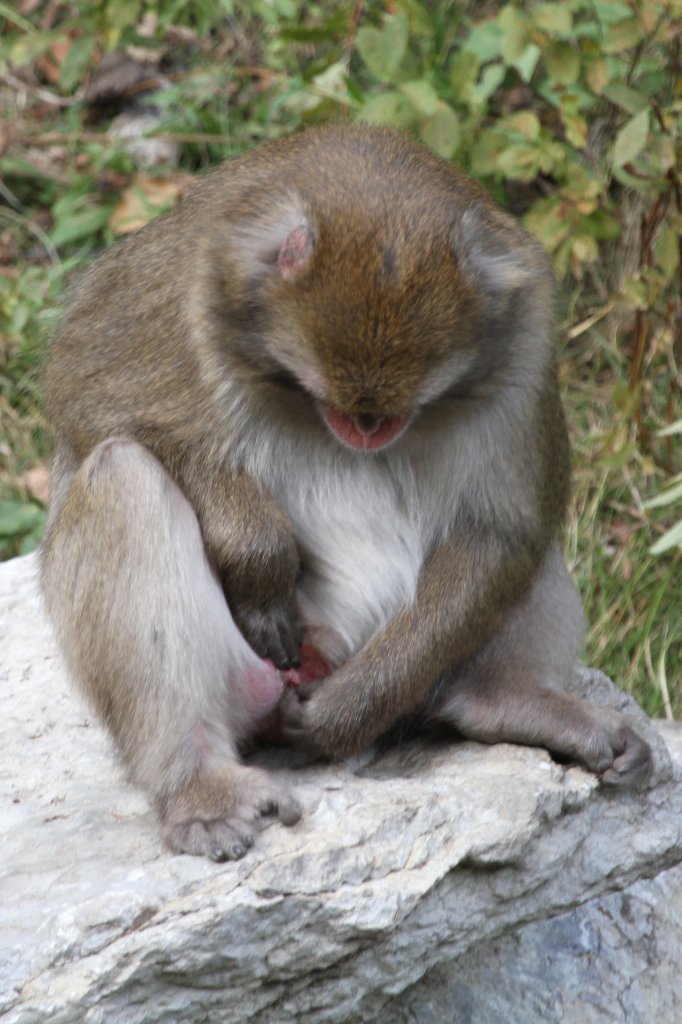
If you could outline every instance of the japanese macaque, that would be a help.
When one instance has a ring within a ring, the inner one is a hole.
[[[464,737],[541,746],[587,766],[607,784],[641,785],[650,770],[650,749],[621,716],[562,693],[582,644],[583,615],[556,541],[568,495],[568,448],[556,377],[552,273],[542,250],[476,183],[403,136],[368,126],[337,126],[312,131],[260,148],[207,175],[173,212],[113,248],[86,273],[56,333],[46,375],[47,409],[58,440],[51,512],[42,557],[44,593],[67,663],[113,736],[132,777],[149,792],[170,849],[222,859],[241,857],[251,843],[259,814],[276,809],[285,825],[297,821],[301,808],[278,780],[239,759],[240,745],[276,707],[286,739],[331,756],[357,751],[405,718],[446,722]],[[285,688],[280,670],[297,666],[302,645],[329,670],[325,679]]]

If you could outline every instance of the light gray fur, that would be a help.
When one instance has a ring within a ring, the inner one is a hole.
[[[252,732],[258,714],[248,682],[249,675],[264,678],[264,684],[281,691],[280,677],[257,657],[236,628],[206,556],[195,513],[175,483],[151,454],[133,442],[112,439],[97,446],[75,474],[66,455],[57,457],[51,520],[44,548],[43,581],[46,604],[75,678],[88,684],[92,666],[118,683],[117,700],[128,708],[123,722],[114,714],[108,721],[133,779],[159,800],[189,780],[203,765],[210,736],[211,758],[236,762],[236,741]],[[88,498],[80,507],[76,529],[59,522],[69,488],[83,483]],[[54,530],[59,529],[59,544],[52,543]],[[116,552],[116,565],[110,565],[111,550]],[[111,643],[112,630],[119,642]]]

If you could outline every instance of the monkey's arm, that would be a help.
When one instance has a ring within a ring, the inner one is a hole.
[[[294,590],[299,570],[299,557],[291,524],[281,507],[267,491],[259,486],[245,472],[222,466],[218,471],[200,458],[193,456],[182,463],[177,478],[197,515],[207,551],[218,572],[232,616],[248,642],[260,656],[270,658],[280,669],[298,665],[300,640],[293,604]]]
[[[287,738],[329,754],[344,755],[362,748],[424,701],[442,673],[474,653],[494,631],[505,611],[519,599],[531,582],[547,542],[535,536],[509,538],[492,526],[482,530],[480,525],[459,524],[451,540],[436,549],[425,564],[414,601],[402,609],[345,665],[336,670],[322,685],[286,691],[282,708]]]

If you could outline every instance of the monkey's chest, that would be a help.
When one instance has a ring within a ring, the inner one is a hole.
[[[300,615],[307,634],[333,664],[345,660],[356,651],[414,594],[424,555],[424,544],[419,518],[409,494],[387,473],[382,474],[375,471],[373,476],[366,474],[328,479],[322,486],[310,487],[296,499],[285,493],[281,498],[294,524],[302,560],[302,571],[297,594]]]

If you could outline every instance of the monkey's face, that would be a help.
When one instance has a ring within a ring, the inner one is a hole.
[[[268,353],[314,404],[319,419],[343,445],[361,451],[376,451],[396,442],[426,406],[433,405],[464,378],[478,360],[472,322],[477,307],[473,293],[458,271],[457,261],[445,228],[438,233],[424,229],[409,234],[400,223],[391,233],[376,223],[370,227],[356,223],[350,228],[318,221],[314,226],[304,222],[292,227],[278,253],[276,273],[266,282],[269,309],[278,311],[267,346]]]

